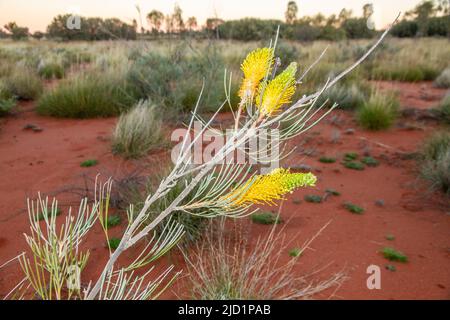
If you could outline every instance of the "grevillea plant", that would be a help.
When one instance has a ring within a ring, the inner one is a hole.
[[[108,210],[111,182],[99,184],[93,204],[89,207],[86,199],[82,201],[77,217],[70,213],[58,230],[56,224],[57,202],[49,210],[47,201],[39,199],[35,205],[29,205],[31,233],[25,237],[34,257],[29,259],[25,253],[18,257],[25,276],[23,280],[9,296],[25,297],[26,289],[31,288],[40,299],[61,299],[68,298],[91,299],[142,299],[157,298],[177,275],[172,266],[156,276],[152,266],[145,274],[135,274],[134,270],[149,266],[168,251],[182,238],[184,233],[182,225],[170,220],[171,214],[178,212],[206,217],[242,217],[253,213],[257,204],[273,204],[298,188],[314,186],[317,178],[311,173],[291,173],[289,169],[276,169],[267,175],[257,175],[255,167],[249,164],[227,164],[224,160],[238,149],[245,149],[245,145],[252,139],[268,132],[267,141],[275,141],[256,153],[267,154],[267,149],[279,149],[286,140],[308,131],[335,108],[336,104],[320,114],[322,105],[316,105],[320,95],[335,84],[368,57],[387,34],[387,29],[375,44],[357,61],[333,79],[329,79],[319,90],[292,103],[293,96],[307,74],[321,59],[326,50],[299,76],[296,62],[279,72],[280,58],[274,56],[276,41],[266,48],[258,49],[250,53],[241,65],[243,76],[239,93],[241,99],[234,117],[234,130],[232,136],[210,160],[200,164],[194,162],[192,152],[195,144],[211,126],[217,114],[226,104],[230,104],[231,76],[225,72],[225,90],[227,98],[209,120],[203,120],[198,113],[199,99],[193,113],[177,159],[172,170],[160,183],[155,192],[149,194],[140,211],[136,212],[131,204],[128,213],[128,222],[121,240],[115,250],[110,249],[109,258],[98,278],[78,287],[68,286],[66,282],[73,278],[70,270],[74,269],[81,273],[88,260],[88,252],[82,252],[80,244],[95,222],[99,221],[108,239]],[[176,198],[149,223],[149,210],[153,203],[167,195],[181,180],[186,185]],[[148,240],[143,250],[139,251],[135,260],[129,265],[119,266],[118,259],[122,254],[144,238]],[[200,121],[204,124],[202,130],[191,137],[194,121]],[[155,228],[164,221],[166,225],[163,232],[155,234]],[[271,128],[279,128],[276,139],[271,139]],[[43,230],[37,220],[40,215],[45,217]],[[282,152],[274,157],[284,157]],[[260,154],[251,154],[253,158]]]

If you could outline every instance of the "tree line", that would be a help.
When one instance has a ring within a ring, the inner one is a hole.
[[[338,15],[333,14],[327,17],[320,13],[314,16],[305,16],[298,19],[299,9],[296,1],[289,1],[286,9],[284,21],[252,18],[225,21],[217,17],[207,19],[204,25],[200,26],[195,17],[183,18],[183,12],[179,5],[175,5],[173,12],[167,15],[156,9],[143,15],[139,7],[136,7],[139,15],[139,23],[135,18],[130,24],[115,18],[105,19],[93,17],[79,17],[78,27],[69,28],[67,22],[72,16],[68,14],[55,16],[48,26],[45,33],[37,31],[31,34],[27,27],[18,26],[15,22],[10,22],[0,29],[0,38],[8,37],[17,40],[28,39],[30,36],[39,40],[43,38],[56,39],[67,41],[74,40],[86,40],[90,41],[122,39],[133,40],[140,38],[153,38],[169,36],[189,36],[239,40],[246,41],[266,39],[279,25],[281,30],[280,36],[286,39],[303,41],[371,38],[376,35],[376,31],[370,25],[370,18],[373,13],[373,8],[371,4],[363,5],[363,15],[359,17],[354,16],[352,11],[344,8]],[[403,17],[393,28],[391,34],[398,37],[435,36],[450,36],[449,0],[424,0],[413,9],[405,13]]]

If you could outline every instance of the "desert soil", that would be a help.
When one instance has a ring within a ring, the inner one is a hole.
[[[362,131],[354,121],[353,113],[336,109],[328,118],[305,135],[297,138],[288,145],[297,148],[282,166],[297,169],[310,169],[320,178],[316,188],[298,190],[283,203],[281,215],[285,223],[284,231],[291,247],[298,247],[315,235],[325,225],[330,222],[299,260],[298,273],[324,269],[316,275],[323,280],[335,272],[345,272],[348,278],[339,288],[320,294],[316,298],[350,299],[450,299],[450,207],[447,200],[437,193],[431,193],[418,177],[416,161],[413,156],[426,136],[439,129],[438,123],[428,118],[401,117],[393,128],[379,132]],[[37,115],[32,102],[20,104],[20,111],[0,121],[0,265],[23,251],[27,247],[23,236],[29,229],[26,202],[27,197],[36,198],[39,191],[44,196],[57,196],[64,213],[70,205],[74,207],[98,173],[103,177],[123,177],[137,168],[148,167],[148,163],[124,160],[111,154],[109,138],[116,122],[116,118],[81,120],[56,119]],[[445,90],[434,89],[430,83],[411,84],[379,81],[380,88],[399,91],[402,109],[431,110],[445,94]],[[90,263],[84,275],[86,281],[98,274],[108,254],[100,227],[96,228],[84,245],[91,250]],[[357,171],[345,168],[340,162],[346,152],[370,155],[381,161],[378,167]],[[13,264],[0,269],[0,298],[5,296],[14,285],[22,279],[18,264]],[[369,275],[365,272],[370,264],[381,267],[381,290],[369,290],[365,284]],[[390,246],[408,255],[409,263],[388,262],[380,253],[381,248]],[[320,205],[303,201],[306,194],[324,195],[329,188],[339,191],[341,196],[328,196]],[[160,171],[161,161],[168,161],[168,152],[162,151],[149,155],[150,171]],[[269,227],[254,224],[248,219],[247,223],[253,237],[266,234]],[[343,205],[347,201],[365,208],[365,213],[361,215],[350,214]],[[79,163],[88,159],[98,159],[99,165],[89,168],[81,168]],[[323,164],[317,160],[322,156],[335,157],[338,161],[332,164]],[[112,236],[120,236],[121,227],[111,229]],[[31,124],[43,129],[35,131],[23,128]],[[388,264],[396,265],[396,272],[385,269]],[[177,294],[169,291],[164,298],[174,298]],[[177,263],[176,268],[184,268],[179,259],[171,260]],[[123,259],[131,259],[134,252],[128,252]],[[396,236],[392,242],[385,238],[388,234]]]

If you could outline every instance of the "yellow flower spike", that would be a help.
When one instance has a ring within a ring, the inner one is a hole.
[[[290,169],[275,169],[272,173],[265,175],[259,175],[248,181],[243,185],[235,190],[224,196],[221,200],[230,202],[229,207],[236,207],[251,204],[274,204],[274,201],[282,199],[285,194],[291,193],[296,189],[300,187],[314,186],[318,178],[311,173],[290,173]]]
[[[291,99],[295,92],[296,88],[296,81],[297,63],[293,62],[285,70],[271,81],[264,87],[263,83],[260,87],[259,93],[256,101],[261,103],[259,107],[261,113],[266,116],[267,115],[269,116],[276,112],[283,105],[291,102]],[[262,95],[262,101],[261,98],[261,93]]]
[[[244,76],[239,92],[239,96],[241,99],[241,103],[242,105],[248,102],[248,99],[252,99],[255,94],[260,82],[264,79],[266,75],[270,70],[273,64],[274,58],[274,52],[272,48],[260,48],[249,53],[244,61],[241,66]]]

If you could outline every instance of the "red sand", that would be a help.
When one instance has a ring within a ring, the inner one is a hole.
[[[413,130],[399,127],[376,133],[360,130],[349,113],[337,110],[324,122],[307,134],[309,141],[302,146],[305,135],[289,143],[300,148],[285,162],[284,167],[305,164],[312,166],[320,181],[315,189],[296,191],[283,205],[282,218],[289,221],[286,227],[287,239],[293,239],[291,247],[300,246],[314,235],[328,222],[332,221],[302,257],[298,272],[311,271],[314,267],[332,264],[320,275],[324,277],[334,272],[345,270],[350,278],[336,292],[333,297],[339,299],[450,299],[450,222],[448,201],[437,194],[427,193],[426,188],[417,176],[415,160],[407,160],[406,154],[416,151],[424,137],[437,129],[434,123],[422,123]],[[36,197],[38,191],[52,195],[71,187],[84,187],[84,173],[93,178],[100,171],[105,177],[118,175],[139,165],[111,155],[108,139],[117,119],[67,120],[42,117],[35,114],[32,103],[24,103],[19,114],[0,120],[0,265],[26,249],[23,233],[28,231],[26,197]],[[429,83],[411,84],[382,82],[381,89],[399,88],[402,106],[410,108],[431,108],[446,92],[442,90],[432,89]],[[97,228],[84,245],[92,251],[84,281],[98,274],[107,256],[101,229]],[[381,161],[380,166],[359,171],[346,169],[339,163],[344,153],[354,151],[360,154],[368,153]],[[5,296],[22,277],[17,264],[0,270],[0,297]],[[382,269],[381,290],[368,290],[366,286],[366,268],[373,263]],[[410,261],[405,264],[387,262],[378,251],[387,245],[406,253]],[[323,194],[328,187],[341,191],[341,196],[328,198],[323,204],[310,204],[302,200],[305,194]],[[353,215],[342,207],[345,200],[366,208],[364,215]],[[77,195],[62,192],[58,197],[62,205],[76,205]],[[321,164],[317,159],[322,155],[339,158],[335,164]],[[99,165],[88,169],[79,166],[86,159],[99,159]],[[255,237],[267,231],[267,226],[252,225],[251,232]],[[38,125],[44,131],[36,133],[22,128],[28,124]],[[314,148],[313,157],[302,154],[302,149]],[[385,269],[385,264],[394,264],[398,271],[392,272]],[[340,133],[337,143],[330,142],[338,129]],[[396,236],[394,241],[385,240],[387,233]],[[112,230],[113,235],[120,236],[120,227]],[[384,206],[380,207],[374,203],[378,200],[384,200]],[[349,127],[356,130],[350,135],[344,133]],[[124,259],[131,259],[133,252],[127,252]],[[422,87],[427,88],[428,96],[424,98]],[[161,158],[159,153],[148,158]],[[169,291],[165,297],[175,298]],[[295,199],[301,200],[301,204],[294,204]],[[321,294],[317,298],[327,297]]]

